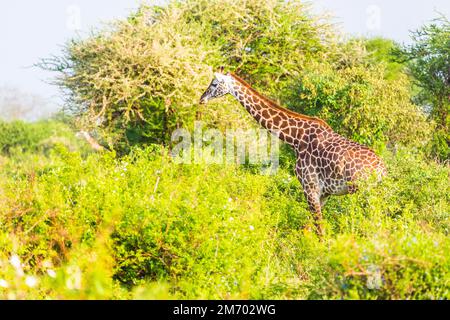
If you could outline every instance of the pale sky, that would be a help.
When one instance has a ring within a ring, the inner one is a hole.
[[[0,87],[16,88],[23,92],[41,96],[46,100],[53,110],[60,104],[58,89],[45,82],[52,79],[50,74],[32,66],[42,58],[60,54],[62,45],[71,38],[80,35],[85,35],[91,28],[100,28],[103,23],[113,19],[125,17],[143,1],[136,0],[57,0],[2,0],[0,4],[0,39],[1,43],[0,58]],[[413,30],[432,19],[438,16],[438,11],[450,18],[450,0],[429,0],[425,1],[399,0],[311,0],[315,12],[328,12],[334,16],[334,21],[341,27],[343,31],[352,35],[360,35],[369,36],[380,35],[402,42],[409,42],[409,30]],[[159,4],[165,0],[158,0]]]

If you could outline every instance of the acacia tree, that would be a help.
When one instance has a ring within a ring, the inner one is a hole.
[[[402,78],[389,83],[384,77],[386,66],[367,57],[364,46],[356,42],[344,41],[325,17],[312,14],[309,5],[299,0],[292,1],[272,0],[172,0],[161,6],[143,6],[125,20],[116,21],[106,28],[84,39],[75,39],[66,45],[62,56],[44,60],[42,67],[58,72],[56,84],[67,93],[69,109],[77,115],[84,130],[95,128],[102,140],[115,149],[127,152],[130,145],[153,143],[170,144],[170,137],[174,129],[182,127],[193,129],[194,120],[201,118],[207,126],[212,126],[220,130],[257,125],[246,112],[225,98],[206,106],[198,104],[200,95],[211,80],[213,67],[225,65],[228,70],[236,72],[269,97],[296,111],[319,116],[330,123],[337,131],[353,139],[371,145],[389,142],[420,146],[430,134],[428,126],[420,110],[410,102],[409,83]]]
[[[240,127],[250,125],[248,117],[243,117],[240,109],[232,109],[224,100],[216,102],[213,108],[198,105],[199,96],[211,79],[213,66],[225,65],[230,70],[240,69],[239,73],[255,85],[259,85],[271,93],[276,92],[292,70],[300,67],[315,57],[326,52],[326,45],[334,36],[328,23],[309,13],[308,6],[301,1],[215,0],[172,0],[161,6],[142,6],[125,20],[117,20],[104,29],[85,39],[75,39],[67,43],[61,56],[45,59],[41,64],[42,68],[57,72],[56,84],[66,93],[67,103],[66,108],[79,117],[83,129],[96,128],[109,146],[126,151],[129,144],[168,143],[172,130],[181,127],[192,127],[193,121],[199,117],[205,122],[221,129],[227,126]]]
[[[404,46],[396,53],[401,60],[406,61],[408,69],[413,78],[418,90],[415,96],[416,102],[425,108],[430,118],[436,122],[437,126],[433,139],[433,153],[443,160],[448,160],[450,156],[450,74],[450,24],[447,18],[441,17],[429,25],[425,25],[412,33],[413,44]]]

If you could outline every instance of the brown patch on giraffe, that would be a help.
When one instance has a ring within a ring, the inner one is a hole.
[[[270,114],[268,110],[266,109],[265,109],[261,112],[261,116],[266,119],[269,118],[270,118]]]
[[[275,115],[277,116],[274,116],[272,120],[274,124],[277,124],[275,125],[280,126],[282,120],[280,116],[279,115]]]

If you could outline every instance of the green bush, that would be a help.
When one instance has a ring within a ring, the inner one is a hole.
[[[337,234],[329,249],[329,253],[324,265],[314,271],[315,287],[311,292],[311,298],[346,299],[448,299],[450,295],[450,283],[449,279],[450,261],[447,254],[449,244],[450,220],[448,209],[450,202],[450,187],[448,183],[448,170],[434,163],[427,162],[416,155],[412,155],[405,150],[401,150],[395,157],[389,156],[388,161],[390,173],[381,185],[375,186],[369,184],[359,193],[345,199],[332,199],[328,211],[332,213],[328,220]]]
[[[410,101],[410,84],[407,77],[373,52],[384,44],[353,40],[341,41],[325,21],[310,14],[308,7],[297,1],[202,1],[173,1],[162,7],[143,6],[126,20],[83,40],[74,40],[67,45],[64,58],[48,61],[46,66],[62,72],[58,83],[69,92],[79,127],[88,130],[101,120],[100,134],[113,151],[92,154],[80,144],[67,124],[56,121],[32,123],[0,123],[0,299],[86,299],[173,298],[196,299],[441,299],[450,298],[450,215],[449,167],[426,159],[419,149],[429,140],[434,127]],[[169,155],[168,140],[173,129],[181,127],[192,128],[193,119],[203,119],[207,126],[223,129],[256,125],[241,107],[230,107],[231,100],[221,100],[207,106],[197,106],[196,102],[212,76],[210,66],[220,64],[237,69],[258,89],[297,111],[322,117],[343,135],[377,148],[387,164],[389,175],[380,183],[370,180],[361,183],[357,194],[330,198],[324,210],[326,236],[320,241],[312,230],[313,222],[299,182],[293,173],[293,153],[284,146],[280,156],[280,169],[273,175],[260,175],[258,165],[208,165],[206,160],[193,164],[178,164]]]
[[[277,81],[288,76],[289,69],[303,65],[325,47],[321,40],[329,32],[326,24],[309,15],[307,8],[300,2],[260,1],[206,1],[172,1],[164,6],[143,6],[126,20],[118,21],[108,28],[85,40],[75,40],[68,43],[64,57],[44,61],[43,67],[60,72],[59,85],[69,93],[72,111],[85,117],[84,126],[92,125],[98,119],[103,119],[103,136],[118,149],[128,150],[128,145],[147,143],[168,143],[172,130],[181,126],[192,127],[193,120],[199,118],[221,128],[228,126],[240,127],[248,118],[243,119],[241,110],[229,106],[224,102],[208,107],[198,105],[199,97],[212,78],[211,66],[224,64],[233,69],[240,68],[252,81],[265,86],[277,87]]]
[[[81,144],[75,136],[69,126],[59,121],[51,120],[42,120],[34,123],[28,123],[21,121],[16,121],[10,122],[0,121],[0,153],[4,155],[9,155],[16,154],[21,152],[25,153],[30,152],[39,152],[48,150],[57,143],[60,143],[65,145],[73,150],[78,149]]]
[[[401,148],[396,155],[384,154],[391,175],[380,184],[362,185],[360,192],[353,195],[331,198],[325,209],[327,236],[322,242],[309,230],[312,220],[298,182],[290,168],[282,168],[273,176],[259,175],[243,167],[199,164],[185,165],[173,163],[165,148],[156,146],[143,150],[136,148],[127,156],[117,160],[115,153],[91,154],[86,159],[60,145],[52,151],[46,161],[12,167],[10,161],[30,161],[5,159],[2,165],[0,184],[0,247],[1,279],[7,282],[9,288],[0,288],[1,297],[30,298],[192,298],[298,299],[311,298],[384,298],[449,298],[449,260],[447,252],[450,244],[448,236],[450,230],[448,168],[427,161]],[[21,259],[24,276],[8,261],[16,254]],[[29,287],[29,276],[38,280],[36,285]]]
[[[397,81],[391,81],[384,79],[385,68],[382,64],[376,65],[355,62],[355,58],[350,57],[345,64],[339,63],[331,64],[319,62],[306,66],[298,80],[293,79],[293,86],[287,94],[286,103],[293,109],[303,113],[317,116],[327,121],[338,132],[358,142],[371,146],[388,144],[392,145],[401,144],[416,147],[424,147],[431,138],[432,123],[427,122],[426,116],[410,101],[409,89],[410,85],[405,75],[398,75]]]
[[[46,132],[40,132],[34,135],[28,126],[24,122],[18,121],[9,123],[2,121],[0,123],[0,150],[2,154],[7,154],[15,148],[20,147],[27,150],[35,149],[38,141],[43,138],[46,134]]]
[[[403,63],[399,62],[396,58],[394,52],[400,48],[400,47],[397,43],[390,39],[378,37],[363,39],[363,44],[367,51],[369,55],[369,61],[372,60],[373,62],[385,64],[386,67],[385,78],[389,80],[395,81],[400,77],[404,75],[404,71],[407,66]]]
[[[173,130],[181,127],[192,128],[194,119],[202,119],[206,124],[220,129],[249,127],[254,124],[250,116],[236,103],[230,99],[219,100],[206,106],[198,105],[198,99],[212,78],[212,66],[225,65],[229,70],[237,72],[263,93],[297,111],[324,117],[337,130],[361,142],[373,145],[389,142],[419,145],[431,135],[431,130],[420,111],[409,102],[409,84],[401,73],[397,82],[385,78],[390,67],[384,60],[375,58],[369,42],[345,41],[339,38],[327,20],[320,16],[311,14],[309,6],[299,1],[222,1],[196,0],[192,1],[172,1],[163,6],[143,6],[126,20],[122,20],[86,39],[74,40],[67,44],[63,57],[45,61],[44,67],[59,72],[59,86],[69,93],[72,111],[81,116],[84,128],[91,127],[101,119],[102,125],[97,129],[109,145],[122,153],[128,152],[130,145],[156,143],[168,144]]]
[[[396,51],[397,58],[406,64],[411,75],[415,85],[413,98],[427,113],[430,119],[436,122],[436,129],[434,132],[431,147],[431,154],[447,162],[450,158],[450,51],[450,21],[445,16],[441,15],[440,17],[412,32],[411,37],[413,41],[411,44],[402,46],[401,49]]]

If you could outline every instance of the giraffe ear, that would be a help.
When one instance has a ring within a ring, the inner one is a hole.
[[[223,73],[224,69],[224,66],[220,66],[217,70],[217,73]]]

